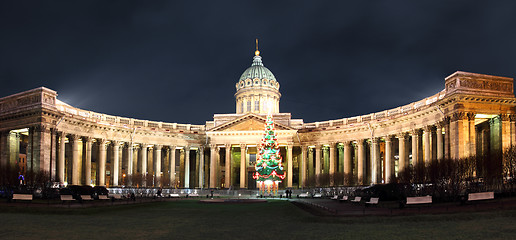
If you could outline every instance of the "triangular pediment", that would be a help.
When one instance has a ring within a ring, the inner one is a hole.
[[[209,131],[219,131],[217,132],[224,131],[259,131],[264,130],[265,124],[266,119],[260,116],[250,113],[243,116],[213,128]],[[275,123],[276,130],[294,130],[287,126],[277,123]]]

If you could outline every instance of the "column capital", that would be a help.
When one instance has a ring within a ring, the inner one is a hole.
[[[226,149],[230,149],[232,145],[230,144],[226,144],[224,145]]]
[[[503,121],[510,121],[511,119],[511,115],[509,114],[500,114],[500,119]]]
[[[198,148],[200,152],[204,151],[204,145],[199,146]]]
[[[242,148],[246,148],[247,146],[248,145],[244,143],[240,143],[240,147]]]
[[[216,149],[217,145],[215,144],[210,144],[209,146],[211,147],[209,148],[213,150]]]
[[[410,131],[412,132],[410,132],[412,136],[417,136],[415,135],[419,136],[421,133],[421,129],[417,128],[419,129],[414,129]]]
[[[110,140],[110,144],[113,146],[119,146],[120,145],[120,141],[114,140]]]
[[[396,134],[396,136],[399,140],[403,140],[403,141],[407,140],[408,136],[409,135],[405,132],[400,133]]]
[[[432,125],[426,125],[428,126],[424,126],[423,129],[424,132],[431,132],[434,128],[434,126]]]
[[[154,145],[154,149],[158,151],[162,151],[161,150],[163,146],[164,145],[161,145],[157,144],[159,145]]]
[[[171,146],[168,146],[170,150],[176,150],[177,146],[173,145],[169,145]]]
[[[392,135],[388,135],[384,137],[385,141],[388,143],[388,142],[392,142],[392,140],[394,136]]]
[[[380,138],[376,137],[375,137],[371,138],[372,145],[373,144],[378,144],[380,142]]]
[[[50,128],[44,125],[37,125],[33,127],[34,130],[40,132],[50,132]]]
[[[473,112],[467,112],[466,114],[467,120],[471,120],[470,121],[475,119],[475,115],[477,115]]]
[[[467,119],[466,113],[464,112],[458,111],[460,112],[454,112],[452,115],[450,120],[452,121],[465,120]]]
[[[84,139],[82,140],[88,144],[91,144],[93,140],[93,138],[91,137],[85,136],[81,138]]]
[[[183,149],[185,151],[190,151],[190,146],[188,145],[186,146],[184,146]]]
[[[332,141],[329,143],[329,147],[331,148],[335,148],[335,147],[337,143],[338,142]]]
[[[71,140],[74,141],[78,141],[81,137],[79,135],[75,134],[71,134],[70,137]]]

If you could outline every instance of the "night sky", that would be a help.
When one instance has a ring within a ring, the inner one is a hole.
[[[13,1],[0,2],[0,97],[43,86],[58,91],[59,99],[78,108],[114,115],[157,121],[200,124],[212,119],[214,113],[235,113],[235,84],[244,70],[251,65],[255,47],[255,38],[259,38],[264,65],[272,71],[281,85],[280,112],[291,112],[293,118],[302,118],[306,123],[361,115],[397,107],[433,95],[444,88],[444,78],[458,70],[511,77],[516,77],[516,1],[343,1],[190,1],[183,3],[172,1]]]

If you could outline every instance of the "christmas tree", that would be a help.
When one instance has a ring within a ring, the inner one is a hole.
[[[274,122],[271,114],[268,114],[265,125],[265,132],[260,144],[255,168],[256,172],[252,178],[256,179],[260,189],[260,194],[276,194],[278,189],[278,184],[285,178],[285,174],[283,170],[282,161],[276,136],[275,135]]]

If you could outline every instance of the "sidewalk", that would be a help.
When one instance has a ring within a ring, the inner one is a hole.
[[[470,212],[494,210],[507,209],[516,209],[516,197],[509,198],[472,202],[461,206],[459,202],[443,203],[436,203],[417,206],[410,206],[400,209],[398,202],[381,202],[376,206],[365,206],[363,202],[359,204],[348,202],[350,201],[344,202],[328,199],[313,199],[309,198],[297,199],[290,199],[294,204],[310,212],[315,215],[330,216],[396,216],[422,214],[438,214],[449,213]]]

